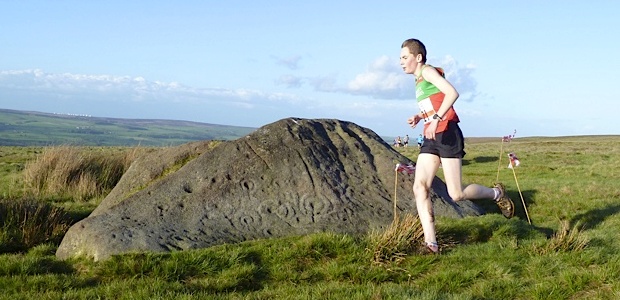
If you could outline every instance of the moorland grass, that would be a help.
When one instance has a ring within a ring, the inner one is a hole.
[[[48,243],[59,243],[72,222],[68,214],[61,208],[43,202],[25,199],[16,200],[14,199],[0,199],[0,253],[4,253],[21,252],[41,244]]]
[[[25,165],[23,173],[24,195],[40,198],[65,198],[70,200],[79,201],[100,197],[108,193],[116,184],[135,159],[147,150],[141,147],[127,148],[104,148],[80,147],[63,145],[46,148],[40,155]]]
[[[20,198],[23,194],[23,171],[27,163],[35,159],[44,149],[40,147],[26,147],[4,146],[0,148],[0,197],[5,198]]]
[[[616,136],[595,137],[523,138],[502,145],[500,141],[468,139],[463,171],[464,181],[491,185],[497,178],[505,184],[517,207],[516,218],[506,220],[493,205],[483,201],[478,202],[490,214],[460,219],[437,218],[437,231],[450,244],[445,245],[441,255],[429,256],[398,250],[398,259],[377,264],[373,260],[378,241],[376,235],[358,236],[323,233],[277,239],[259,240],[181,252],[128,254],[97,263],[82,257],[59,262],[53,254],[57,246],[55,242],[44,243],[19,253],[0,255],[0,299],[93,299],[328,299],[617,299],[620,295],[619,219],[620,207],[620,185],[616,181],[620,167],[620,137]],[[513,170],[507,168],[507,157],[499,158],[500,144],[505,152],[516,152],[522,165]],[[418,149],[411,147],[397,149],[415,161]],[[527,223],[523,203],[527,205],[532,224]]]

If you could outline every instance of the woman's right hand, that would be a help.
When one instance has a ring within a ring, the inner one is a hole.
[[[419,114],[417,114],[407,119],[407,123],[413,128],[417,127],[416,126],[422,118]]]

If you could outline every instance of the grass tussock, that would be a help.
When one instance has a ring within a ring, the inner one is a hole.
[[[545,255],[557,252],[563,252],[580,251],[586,248],[590,241],[584,234],[582,227],[578,223],[571,228],[569,223],[566,219],[560,222],[560,227],[543,246],[538,246],[537,253]]]
[[[70,226],[71,221],[69,217],[61,208],[55,207],[49,204],[31,200],[18,200],[2,199],[0,202],[0,253],[4,253],[21,252],[41,244],[49,243],[58,244]]]
[[[418,217],[412,214],[405,214],[404,216],[395,218],[388,228],[383,232],[371,238],[373,256],[371,261],[376,264],[400,263],[407,255],[413,253],[423,242],[423,230]]]
[[[27,163],[24,170],[24,195],[40,198],[65,198],[82,201],[107,194],[116,184],[124,173],[141,152],[139,147],[117,152],[113,154],[102,151],[93,151],[93,149],[70,146],[49,147],[33,160]]]

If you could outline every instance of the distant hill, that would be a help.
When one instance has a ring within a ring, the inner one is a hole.
[[[205,140],[233,140],[244,136],[254,131],[257,128],[230,126],[195,122],[174,120],[109,118],[26,111],[0,109],[0,146],[41,146],[64,145],[103,146],[165,146],[176,145],[192,141]]]

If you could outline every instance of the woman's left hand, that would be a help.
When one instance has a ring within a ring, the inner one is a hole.
[[[437,120],[432,120],[429,124],[424,133],[424,136],[428,139],[435,140],[436,132],[438,125],[439,121]]]

